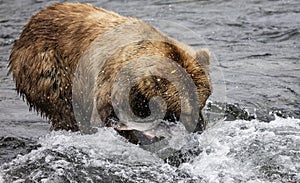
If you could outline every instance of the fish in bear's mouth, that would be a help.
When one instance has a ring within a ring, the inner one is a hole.
[[[166,139],[170,138],[172,135],[172,128],[176,128],[177,127],[179,122],[173,122],[162,120],[158,120],[154,122],[146,122],[142,123],[132,122],[127,122],[126,124],[115,121],[114,120],[114,125],[111,126],[119,133],[119,134],[125,138],[130,142],[134,144],[142,145],[150,145],[163,140]],[[200,111],[199,119],[195,129],[190,132],[195,132],[200,133],[204,130],[201,124],[204,124],[204,119],[202,114]]]
[[[166,138],[162,136],[159,137],[155,136],[148,134],[144,132],[134,129],[127,130],[125,129],[121,129],[123,130],[116,129],[117,132],[122,136],[127,139],[128,139],[128,141],[134,144],[145,145],[149,145],[160,141],[164,139]]]

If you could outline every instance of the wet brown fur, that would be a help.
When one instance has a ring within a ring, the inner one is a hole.
[[[187,71],[197,88],[197,92],[200,106],[199,105],[199,110],[203,108],[207,99],[211,93],[211,88],[209,80],[205,70],[201,67],[207,67],[206,63],[202,66],[190,55],[186,51],[167,42],[161,41],[158,42],[154,41],[144,41],[137,48],[135,44],[133,47],[127,46],[115,54],[107,63],[108,63],[104,68],[104,73],[99,74],[98,78],[100,78],[97,82],[99,88],[105,86],[107,86],[105,90],[97,90],[96,94],[97,96],[97,102],[103,104],[97,106],[102,121],[108,121],[109,117],[114,116],[114,111],[111,102],[111,95],[112,91],[111,84],[115,79],[120,69],[134,58],[137,58],[146,53],[150,55],[158,55],[166,57],[176,62]],[[181,106],[180,99],[180,94],[172,84],[165,79],[155,76],[151,76],[146,78],[142,78],[132,89],[132,94],[130,94],[130,102],[133,103],[130,107],[134,109],[138,102],[141,101],[140,106],[146,105],[151,98],[155,96],[160,96],[167,102],[167,113],[165,119],[173,121],[180,119]],[[205,62],[208,62],[210,58],[209,52],[205,50],[201,50],[196,54]],[[136,108],[135,112],[141,117],[146,117],[149,110],[145,109],[145,111],[141,108]],[[202,124],[201,130],[204,130],[206,124]],[[184,84],[185,80],[181,80],[179,84]],[[158,78],[161,78],[160,82],[156,82]],[[147,47],[147,51],[143,50]],[[175,114],[175,118],[171,117]],[[142,68],[134,68],[137,69],[144,69]]]
[[[30,108],[36,110],[46,117],[49,118],[52,124],[52,129],[57,130],[62,129],[74,131],[79,130],[77,123],[74,116],[72,104],[72,87],[73,75],[80,59],[93,40],[100,36],[105,32],[125,22],[137,20],[133,18],[124,17],[109,11],[86,4],[72,3],[58,3],[50,6],[39,12],[31,18],[29,22],[24,28],[19,38],[14,45],[10,56],[9,71],[13,75],[18,93],[23,97],[25,97]],[[180,48],[166,42],[149,42],[145,41],[138,46],[123,48],[117,52],[105,66],[105,72],[97,81],[97,91],[96,89],[97,101],[102,105],[97,105],[97,109],[99,113],[103,118],[102,120],[107,121],[109,117],[113,116],[113,111],[110,99],[111,83],[122,66],[133,57],[137,57],[145,53],[166,56],[175,61],[184,68],[196,84],[200,100],[200,110],[204,105],[206,100],[211,92],[211,86],[204,69],[193,58]],[[148,99],[156,95],[163,95],[164,91],[168,91],[169,95],[162,96],[168,101],[168,110],[175,112],[177,115],[180,111],[180,104],[177,99],[179,94],[175,91],[171,84],[165,81],[161,84],[155,83],[157,78],[154,76],[143,82],[137,83],[132,93],[138,93]],[[203,63],[209,61],[210,55],[205,51],[201,51],[196,58],[202,60]],[[154,88],[159,86],[167,86],[161,91]],[[102,83],[108,83],[106,86]],[[124,60],[119,58],[127,58]],[[133,98],[137,96],[132,95]]]

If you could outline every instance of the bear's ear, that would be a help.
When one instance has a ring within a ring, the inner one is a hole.
[[[211,53],[210,52],[208,49],[199,49],[196,53],[196,59],[200,64],[200,65],[204,67],[208,67],[210,64]]]

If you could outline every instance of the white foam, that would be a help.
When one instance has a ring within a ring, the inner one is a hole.
[[[261,182],[269,182],[263,172],[264,167],[272,166],[269,173],[273,174],[288,173],[289,171],[296,172],[300,167],[300,161],[298,158],[298,162],[294,162],[290,159],[293,159],[292,154],[287,154],[293,149],[299,156],[300,150],[299,146],[300,144],[300,119],[287,119],[277,118],[273,122],[267,123],[259,122],[255,120],[251,121],[233,121],[223,122],[215,128],[209,129],[199,137],[200,144],[204,147],[204,152],[194,159],[192,163],[183,164],[181,168],[186,169],[194,174],[204,178],[209,182],[244,182],[248,181]],[[287,146],[286,141],[292,143],[296,143],[295,146]],[[275,172],[276,166],[280,166],[282,169],[277,173]],[[300,175],[297,172],[298,180]],[[274,170],[271,169],[273,165]]]
[[[1,173],[0,174],[0,183],[4,183],[3,177]]]
[[[74,147],[77,149],[83,150],[84,152],[89,154],[89,156],[96,159],[102,157],[107,157],[107,155],[112,156],[118,156],[123,160],[127,159],[129,162],[140,161],[152,161],[159,160],[152,155],[147,151],[145,151],[136,145],[129,143],[123,138],[118,135],[113,129],[109,128],[100,128],[96,134],[88,135],[81,135],[78,133],[54,132],[45,137],[41,138],[39,141],[44,148],[53,148],[53,146],[58,146],[58,149],[64,150],[69,147]]]
[[[260,122],[256,120],[248,121],[239,120],[235,121],[227,121],[208,129],[202,135],[189,135],[195,140],[199,142],[199,148],[204,150],[198,156],[192,157],[192,161],[181,164],[179,168],[173,167],[165,163],[154,154],[142,149],[136,145],[129,143],[112,129],[106,128],[99,129],[98,133],[90,135],[82,135],[78,133],[60,132],[53,132],[46,136],[39,139],[39,143],[43,146],[25,155],[18,157],[10,163],[6,164],[6,168],[0,171],[0,182],[5,178],[9,170],[14,171],[25,169],[29,165],[41,164],[44,169],[36,168],[29,173],[23,173],[19,180],[26,178],[30,180],[40,180],[43,182],[59,182],[63,180],[59,176],[66,176],[71,181],[76,176],[72,174],[80,173],[85,177],[81,180],[96,179],[98,175],[101,180],[100,173],[104,171],[108,174],[113,176],[122,177],[124,180],[147,181],[155,179],[166,182],[172,182],[174,178],[178,181],[182,181],[187,178],[181,176],[178,172],[187,172],[190,180],[209,182],[274,182],[291,180],[296,182],[300,180],[300,174],[296,171],[300,169],[300,161],[299,157],[300,151],[300,119],[287,119],[277,118],[269,123]],[[173,139],[172,146],[193,145],[191,141],[184,140],[178,141]],[[52,176],[45,178],[44,176],[49,174]],[[96,170],[96,175],[92,173]],[[92,172],[89,170],[95,168]],[[3,178],[1,178],[2,171]]]

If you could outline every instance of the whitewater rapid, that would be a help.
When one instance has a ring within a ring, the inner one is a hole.
[[[98,133],[90,135],[82,135],[78,133],[61,132],[53,132],[39,138],[38,143],[40,147],[23,156],[19,156],[12,161],[1,166],[0,180],[7,182],[24,182],[28,181],[39,182],[108,182],[112,181],[123,182],[233,182],[300,182],[300,119],[285,119],[277,117],[274,121],[266,123],[255,120],[249,121],[240,120],[219,122],[201,134],[179,134],[180,138],[176,137],[169,146],[184,151],[198,149],[199,155],[188,154],[189,160],[181,163],[178,167],[171,165],[159,158],[157,154],[144,150],[136,145],[129,143],[117,134],[114,130],[107,128],[100,129]]]

